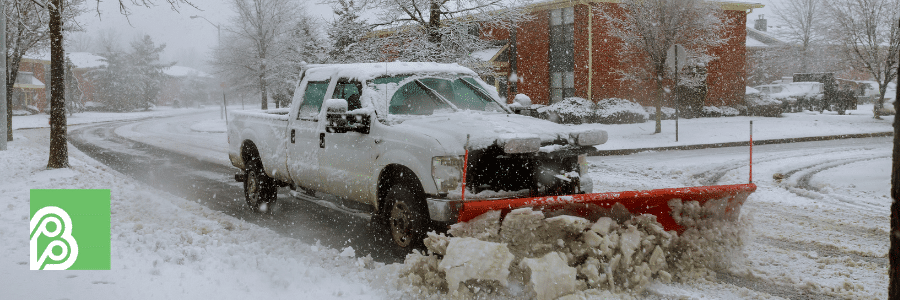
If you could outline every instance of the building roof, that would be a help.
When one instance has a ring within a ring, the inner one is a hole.
[[[747,30],[746,47],[751,48],[760,48],[782,46],[786,46],[788,43],[785,42],[772,35],[767,32],[757,30],[751,27],[747,27],[746,30]]]
[[[101,56],[96,55],[86,52],[72,52],[65,54],[76,68],[97,68],[106,65],[105,58]]]
[[[167,75],[175,77],[181,77],[192,76],[208,78],[213,78],[210,74],[204,72],[193,68],[181,66],[173,66],[166,68],[163,72]]]
[[[564,7],[569,7],[580,4],[595,3],[620,3],[620,0],[552,0],[550,1],[538,2],[530,6],[532,11],[537,11],[561,8]],[[755,8],[764,8],[763,4],[757,2],[741,1],[717,1],[713,0],[709,2],[717,3],[725,10],[749,11]]]

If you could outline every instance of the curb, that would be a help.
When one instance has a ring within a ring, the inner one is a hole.
[[[732,142],[703,144],[676,146],[643,148],[631,149],[603,150],[596,150],[588,153],[589,156],[607,156],[626,155],[649,151],[689,150],[693,150],[713,148],[749,146],[749,141],[744,141],[740,142]],[[789,138],[779,139],[757,140],[752,143],[755,145],[781,144],[788,143],[833,140],[842,139],[881,137],[888,137],[893,136],[893,132],[878,132],[876,133],[848,134],[838,135],[809,137]]]

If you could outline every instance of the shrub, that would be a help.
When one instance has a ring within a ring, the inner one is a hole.
[[[596,103],[597,109],[596,111],[598,122],[606,124],[622,124],[641,123],[646,122],[649,118],[649,114],[645,111],[643,107],[636,103],[628,100],[617,98],[607,98]]]
[[[747,114],[751,116],[780,117],[783,111],[782,102],[773,98],[769,95],[761,93],[758,90],[748,87],[745,96],[745,103],[747,106]]]
[[[713,106],[704,106],[702,109],[702,113],[703,117],[720,117],[723,115],[723,111],[717,107]]]
[[[675,119],[676,115],[676,112],[674,108],[668,107],[662,107],[661,109],[662,115],[662,119],[665,120],[671,120]],[[648,114],[648,119],[655,119],[656,108],[653,106],[645,106],[644,109]]]
[[[722,106],[718,108],[722,111],[722,116],[737,116],[741,114],[741,111],[737,108],[726,106]]]
[[[595,108],[595,104],[586,99],[575,97],[571,97],[550,105],[536,109],[541,118],[564,124],[571,124],[592,123],[596,119]]]

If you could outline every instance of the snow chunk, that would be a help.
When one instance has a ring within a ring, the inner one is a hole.
[[[498,209],[493,211],[490,211],[472,219],[467,222],[456,223],[451,225],[448,231],[449,234],[455,237],[471,237],[486,241],[500,242],[499,234],[500,228],[500,217],[501,213]]]
[[[509,268],[514,256],[509,250],[507,244],[483,241],[473,238],[452,238],[447,248],[447,252],[444,258],[438,265],[440,269],[446,273],[446,278],[451,294],[456,293],[460,283],[470,279],[491,280],[499,281],[504,286],[508,285]]]
[[[561,296],[573,293],[576,289],[576,269],[569,266],[562,254],[555,252],[551,252],[538,259],[532,258],[526,258],[521,261],[520,267],[530,271],[529,284],[535,294],[535,299],[555,299]]]

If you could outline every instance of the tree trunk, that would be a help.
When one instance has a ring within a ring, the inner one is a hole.
[[[900,299],[900,124],[895,116],[894,125],[893,151],[892,160],[891,189],[892,204],[890,210],[891,212],[889,241],[890,239],[889,260],[889,290],[888,299]],[[900,101],[895,101],[894,104],[895,111],[900,111]],[[900,89],[896,91],[898,97],[894,99],[900,99]],[[898,74],[900,74],[900,64],[898,64]],[[900,26],[900,21],[897,25]]]
[[[67,130],[65,110],[64,81],[64,52],[62,44],[63,40],[61,11],[62,7],[62,0],[52,0],[49,6],[49,21],[51,45],[51,63],[50,86],[51,96],[50,107],[50,148],[48,168],[64,168],[68,167],[67,139]]]
[[[436,0],[432,0],[430,7],[429,22],[427,28],[429,36],[428,35],[429,42],[436,45],[441,42],[441,36],[439,32],[440,25],[440,20],[441,6],[440,1]]]
[[[261,109],[265,110],[268,109],[267,106],[267,96],[266,85],[265,70],[265,65],[263,65],[261,69],[262,71],[259,76],[259,86],[261,94]]]
[[[13,141],[12,124],[12,102],[14,89],[14,85],[17,79],[18,71],[22,56],[18,51],[14,50],[12,56],[8,57],[6,89],[7,113],[7,141]]]
[[[661,133],[661,125],[662,113],[661,113],[663,93],[663,85],[662,87],[663,82],[657,78],[657,98],[655,102],[656,111],[655,118],[656,124],[655,129],[655,133]]]

